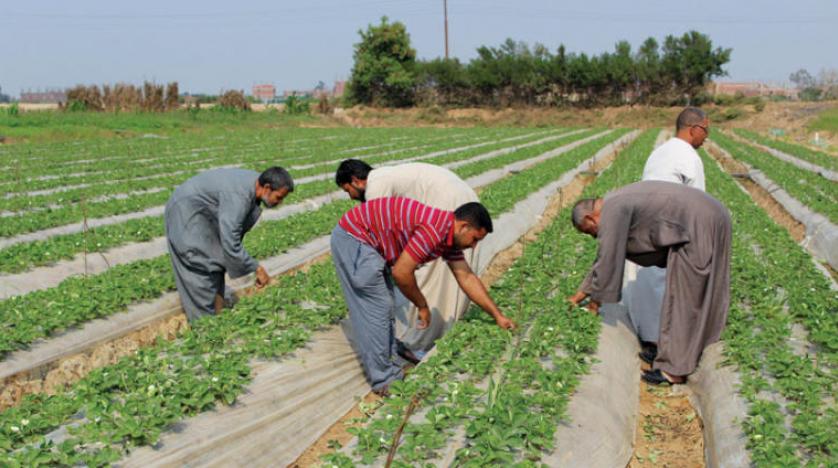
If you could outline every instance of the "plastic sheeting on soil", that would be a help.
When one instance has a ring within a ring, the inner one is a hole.
[[[293,358],[271,363],[257,363],[253,381],[235,406],[197,416],[179,425],[174,431],[163,435],[157,447],[137,450],[124,461],[125,466],[143,466],[154,463],[216,466],[232,463],[238,464],[283,465],[296,460],[314,441],[370,390],[348,341],[338,326],[334,326],[314,340]],[[508,230],[498,230],[481,243],[481,259],[487,259],[475,269],[479,274],[488,267],[490,259],[513,244],[537,222],[555,191],[574,179],[566,174],[558,181],[550,184],[551,190],[540,190],[514,206],[513,210],[500,216],[496,223],[516,229],[516,234],[496,235]],[[288,382],[300,382],[292,386],[267,383],[274,375],[288,375]],[[592,158],[571,171],[575,175],[589,168]],[[619,139],[627,142],[638,134],[634,132]],[[302,398],[307,404],[293,403]],[[612,143],[611,152],[617,146]]]
[[[726,135],[730,136],[734,139],[747,145],[755,147],[779,159],[789,163],[801,169],[816,173],[829,180],[834,181],[838,181],[838,172],[834,171],[798,158],[781,151],[744,138],[732,132],[725,132]]]
[[[332,327],[327,331],[315,334],[311,345],[281,362],[254,362],[253,369],[254,380],[248,385],[247,392],[238,398],[236,404],[230,407],[221,406],[214,411],[201,414],[177,425],[171,432],[164,434],[157,446],[139,448],[117,465],[129,467],[143,467],[152,465],[225,466],[286,466],[294,461],[304,449],[316,441],[322,432],[352,408],[369,390],[358,361],[339,327]]]
[[[769,194],[794,218],[804,225],[806,230],[806,238],[802,244],[818,258],[824,260],[833,268],[838,269],[838,227],[831,223],[829,219],[822,215],[813,211],[793,197],[767,177],[760,171],[741,161],[737,160],[737,162],[748,168],[750,178]],[[717,145],[713,147],[728,158],[734,159],[727,151]]]
[[[747,438],[742,429],[741,424],[747,416],[747,404],[737,390],[740,384],[739,375],[732,367],[720,365],[724,361],[722,341],[705,348],[697,370],[689,376],[687,385],[691,404],[697,411],[703,424],[705,455],[705,465],[709,468],[750,466],[750,459],[746,446]]]
[[[554,438],[556,448],[553,453],[544,457],[541,461],[549,466],[588,467],[625,467],[632,457],[639,397],[639,343],[629,323],[627,309],[621,304],[606,304],[601,309],[602,327],[592,370],[583,377],[568,406],[567,421],[558,428]]]
[[[160,237],[147,242],[117,247],[101,253],[79,254],[70,260],[20,273],[11,275],[0,276],[0,298],[6,298],[56,286],[67,277],[77,274],[95,274],[106,270],[110,267],[167,254],[165,238]],[[317,209],[328,203],[338,199],[346,198],[346,194],[339,190],[328,194],[304,200],[298,203],[264,211],[259,222],[277,220],[306,211]],[[483,185],[511,172],[570,150],[608,132],[604,132],[564,146],[537,157],[516,163],[515,168],[504,172],[504,168],[496,170],[495,178],[476,182]],[[524,144],[485,153],[465,160],[443,166],[449,168],[506,154],[535,144],[539,144],[578,133],[585,130],[575,130],[544,138]],[[445,150],[427,154],[410,160],[423,159],[462,150],[458,148],[454,150]],[[331,173],[313,177],[321,178],[332,177]],[[400,163],[408,160],[400,160],[385,163]],[[301,178],[298,183],[305,182]]]
[[[5,382],[0,398],[0,407],[18,401],[22,394],[52,389],[57,384],[76,380],[94,368],[104,365],[129,352],[133,352],[137,345],[133,344],[126,352],[108,351],[105,358],[91,361],[85,357],[95,353],[95,348],[100,345],[110,348],[106,343],[181,315],[177,293],[169,293],[154,301],[133,305],[125,312],[84,324],[81,328],[72,330],[62,335],[35,343],[30,349],[13,353],[4,361],[0,363],[0,381]],[[324,236],[300,247],[291,249],[288,253],[262,262],[272,276],[304,263],[310,259],[328,252],[329,236]],[[491,183],[512,171],[502,169],[492,171],[491,177],[484,179],[468,179],[474,187]],[[623,137],[597,153],[591,160],[600,159],[620,142],[626,142],[636,137],[637,131]],[[507,166],[519,170],[547,159],[545,154]],[[230,286],[237,290],[251,286],[253,280],[252,276],[229,282]],[[576,146],[576,143],[549,152],[549,157],[554,157]],[[274,210],[274,215],[281,210],[301,210],[306,202]],[[607,131],[581,140],[588,141],[608,133]],[[521,235],[517,234],[511,239],[503,240],[510,244]],[[326,196],[346,196],[341,191]],[[570,181],[574,177],[566,175],[562,180]],[[492,238],[500,237],[496,234],[486,239],[498,243]],[[572,174],[576,174],[582,170],[577,168]],[[68,367],[67,362],[75,363]]]
[[[56,385],[74,381],[85,375],[92,369],[114,362],[121,356],[135,351],[139,344],[129,343],[126,349],[113,348],[110,343],[133,333],[140,332],[156,323],[165,322],[174,318],[180,319],[180,325],[184,323],[177,293],[166,293],[155,301],[132,305],[124,312],[86,323],[81,327],[36,343],[30,349],[12,353],[0,363],[0,380],[3,384],[0,393],[0,407],[5,407],[19,400],[22,394],[40,391],[49,391]],[[262,264],[272,277],[305,264],[315,258],[328,252],[329,244],[328,237],[322,237],[301,246],[290,249],[288,253],[265,260]],[[240,291],[254,285],[251,275],[230,283],[233,290]],[[152,332],[149,341],[153,341],[156,335]],[[100,346],[106,349],[102,352],[97,351]]]

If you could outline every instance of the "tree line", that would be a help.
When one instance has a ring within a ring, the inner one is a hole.
[[[679,36],[666,36],[661,43],[651,36],[634,51],[628,41],[618,41],[613,51],[593,55],[571,52],[562,44],[554,52],[541,44],[530,45],[509,39],[497,47],[483,46],[477,49],[477,57],[466,63],[453,59],[418,60],[404,24],[390,21],[385,16],[380,23],[359,32],[361,39],[354,47],[354,64],[348,84],[347,103],[394,107],[421,105],[467,106],[612,106],[630,104],[668,105],[699,104],[708,100],[706,85],[715,77],[726,75],[723,65],[730,61],[732,49],[715,47],[707,35],[693,30]]]

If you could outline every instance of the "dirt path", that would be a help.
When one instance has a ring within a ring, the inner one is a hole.
[[[629,468],[649,467],[686,467],[693,468],[705,466],[704,459],[703,426],[701,420],[691,405],[687,395],[679,386],[654,386],[640,380],[640,398],[635,436],[634,454],[629,464]],[[647,369],[648,365],[642,364]]]

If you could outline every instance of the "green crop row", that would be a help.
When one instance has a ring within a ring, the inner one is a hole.
[[[151,216],[98,227],[87,232],[54,236],[44,240],[22,243],[0,250],[0,272],[21,272],[36,266],[47,265],[62,259],[70,259],[82,252],[104,252],[111,248],[134,242],[141,242],[164,235],[162,216]],[[494,150],[517,145],[522,142],[518,141],[489,145],[458,152],[455,147],[451,153],[432,158],[426,161],[437,164],[465,159]],[[337,190],[331,178],[325,180],[309,182],[297,187],[297,193],[303,193],[306,198],[318,196]],[[558,140],[556,144],[565,144],[580,138],[573,135]],[[374,164],[380,159],[391,160],[398,156],[392,155],[378,158],[374,157],[366,160]],[[493,165],[491,158],[485,164]]]
[[[753,463],[759,466],[836,466],[838,462],[838,414],[834,402],[838,381],[838,312],[838,296],[804,249],[795,243],[788,232],[773,222],[705,153],[703,157],[710,192],[726,205],[731,213],[734,229],[731,269],[732,282],[730,315],[724,335],[726,356],[737,367],[742,379],[741,394],[749,402],[749,416],[743,423]],[[805,332],[803,350],[796,352],[791,345],[794,323],[804,326]],[[786,426],[788,417],[790,431]]]
[[[123,310],[136,301],[153,299],[175,288],[167,255],[117,266],[97,275],[68,278],[55,287],[18,296],[0,302],[0,354],[23,348],[36,339],[46,337],[57,331],[95,318],[107,316]],[[342,212],[346,210],[348,201],[331,202],[314,211],[298,214],[281,220],[261,223],[245,237],[245,248],[256,258],[264,258],[278,255],[292,246],[301,244],[328,233]],[[613,134],[584,146],[590,151],[615,139]],[[576,159],[562,158],[567,170],[575,165],[584,154],[576,149]],[[497,168],[505,165],[506,161],[496,157]],[[48,317],[44,319],[44,310],[54,310]],[[535,167],[554,167],[546,165],[550,161],[541,163]],[[137,282],[137,278],[146,278],[145,282]],[[525,177],[513,177],[524,181]],[[521,198],[509,197],[510,201]],[[159,277],[159,282],[150,280]]]
[[[825,153],[808,148],[804,146],[794,144],[780,140],[766,137],[758,133],[742,128],[737,128],[732,131],[740,136],[755,142],[772,148],[833,171],[838,171],[838,158]]]
[[[240,152],[262,152],[279,150],[285,153],[301,153],[321,147],[334,151],[360,151],[366,148],[378,150],[392,146],[406,146],[408,142],[428,142],[439,138],[456,139],[479,134],[475,131],[436,131],[429,135],[427,130],[409,129],[396,129],[385,133],[377,130],[362,131],[354,130],[350,132],[318,129],[312,129],[306,132],[314,137],[302,138],[285,128],[282,132],[258,130],[219,135],[215,138],[204,135],[197,136],[186,134],[172,138],[147,140],[139,138],[89,142],[79,145],[63,145],[57,148],[53,145],[28,145],[17,148],[16,155],[0,162],[8,168],[20,169],[28,177],[44,175],[65,175],[69,165],[76,172],[113,171],[126,166],[147,166],[156,163],[163,164],[198,158],[213,157],[233,149]],[[2,180],[15,180],[15,174],[3,174]],[[40,151],[46,153],[49,157],[39,157],[32,153]]]
[[[240,135],[225,139],[225,147],[206,155],[204,150],[196,155],[192,153],[184,154],[150,165],[140,157],[135,168],[130,162],[118,161],[105,161],[100,163],[108,167],[104,170],[93,170],[83,165],[82,172],[74,168],[61,168],[59,175],[52,175],[45,179],[39,179],[43,174],[15,166],[5,175],[10,180],[3,185],[8,192],[22,192],[53,188],[58,186],[88,183],[95,183],[104,187],[118,181],[129,185],[135,179],[141,177],[151,177],[183,171],[187,171],[232,163],[251,163],[266,162],[291,166],[301,164],[322,162],[334,159],[347,147],[360,149],[368,148],[372,151],[382,152],[374,146],[368,146],[372,141],[362,133],[356,139],[344,142],[324,139],[310,145],[288,147],[282,139],[257,144],[253,144]],[[438,137],[412,140],[405,140],[401,147],[417,146],[414,142],[424,145],[444,145],[456,141],[468,142],[490,138],[492,135],[509,133],[503,130],[485,131],[449,137],[440,142]]]
[[[164,191],[134,195],[120,199],[112,199],[94,202],[78,203],[62,206],[44,211],[25,213],[16,216],[6,217],[0,229],[0,236],[5,237],[31,232],[81,221],[86,218],[92,219],[140,211],[144,209],[165,204],[175,186],[170,184]],[[113,185],[100,187],[89,187],[86,192],[92,197],[99,196],[101,192],[113,189]],[[261,167],[265,162],[255,163],[247,159],[231,159],[246,168],[254,166]],[[323,173],[323,168],[313,168],[309,170],[298,171],[304,173]],[[446,142],[438,145],[438,149],[445,149],[451,147],[452,143]],[[181,181],[194,173],[190,172],[181,176]],[[328,155],[321,155],[320,159],[333,158]],[[400,157],[406,157],[415,153],[407,152]],[[265,156],[252,156],[257,159]],[[197,169],[190,166],[189,171]],[[226,159],[227,163],[232,160]]]
[[[304,345],[313,332],[345,316],[345,308],[332,264],[325,263],[312,266],[308,271],[280,277],[260,294],[243,298],[234,308],[220,315],[198,321],[174,341],[161,341],[113,364],[94,371],[67,390],[51,396],[40,394],[27,396],[21,404],[0,413],[0,463],[10,466],[101,464],[113,463],[135,446],[155,444],[163,430],[178,421],[221,404],[232,404],[251,378],[250,362],[254,357],[277,359]],[[64,424],[70,424],[66,440],[53,442],[46,438],[47,433]]]
[[[838,184],[810,171],[799,168],[749,145],[737,142],[718,131],[713,137],[713,141],[726,150],[736,159],[742,161],[763,172],[766,176],[792,196],[812,210],[825,216],[834,223],[838,223]]]
[[[358,439],[352,458],[342,453],[324,456],[327,466],[349,466],[374,463],[390,450],[396,432],[406,418],[394,466],[416,466],[440,456],[460,428],[465,433],[465,442],[457,450],[454,464],[461,466],[536,464],[545,453],[552,450],[555,431],[564,417],[566,406],[582,375],[588,371],[592,354],[596,349],[600,326],[597,318],[583,309],[572,309],[564,299],[573,293],[593,260],[596,246],[594,241],[577,233],[570,224],[568,206],[533,243],[525,245],[523,253],[490,290],[503,311],[518,323],[519,329],[512,334],[500,329],[480,311],[473,309],[444,337],[437,341],[434,353],[403,381],[390,386],[391,395],[365,427],[350,430]],[[647,131],[626,148],[608,170],[586,189],[586,194],[599,193],[634,180],[626,180],[627,168],[641,167],[652,148],[658,131]],[[422,417],[407,417],[406,411],[411,404]],[[518,174],[528,181],[535,174]]]
[[[141,211],[148,208],[165,204],[175,186],[170,184],[165,191],[139,194],[120,199],[114,199],[92,202],[69,204],[55,208],[3,218],[4,222],[0,227],[0,237],[6,237],[40,230],[81,221],[86,218],[92,219]],[[387,159],[395,159],[409,157],[429,151],[449,149],[457,146],[461,143],[448,141],[434,145],[422,151],[407,151],[399,155],[388,155]],[[262,159],[255,162],[244,159],[226,159],[227,162],[234,161],[243,168],[262,169],[267,162]],[[316,167],[299,171],[291,171],[296,176],[324,173],[324,168]],[[87,194],[94,197],[112,188],[105,186],[96,188],[89,188]],[[317,154],[321,160],[332,159],[331,154]],[[193,172],[181,176],[181,179],[191,176]],[[198,168],[190,167],[189,171],[193,171]]]

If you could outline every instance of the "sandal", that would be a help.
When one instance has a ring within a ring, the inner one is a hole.
[[[657,369],[659,370],[644,371],[641,378],[648,383],[652,385],[660,385],[664,384],[669,385],[683,384],[687,382],[685,377],[682,381],[676,381],[671,379],[665,374],[661,370]]]

